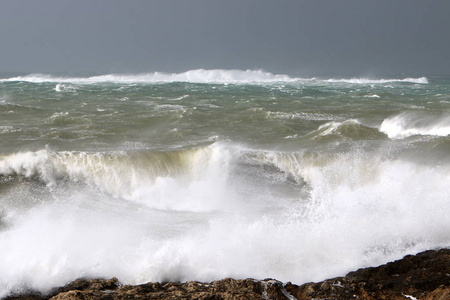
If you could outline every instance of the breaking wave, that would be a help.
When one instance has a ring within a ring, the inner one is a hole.
[[[376,79],[362,78],[340,79],[331,79],[325,80],[326,82],[335,83],[340,83],[361,84],[379,84],[400,82],[408,83],[423,84],[427,84],[429,83],[427,78],[425,77],[421,77],[419,78],[415,78],[393,79]]]
[[[367,84],[380,84],[396,82],[427,84],[429,80],[425,77],[397,79],[373,79],[363,78],[341,79],[328,79],[306,78],[293,77],[283,74],[275,74],[261,70],[237,70],[215,69],[210,70],[200,69],[177,73],[169,73],[159,72],[136,74],[111,74],[87,77],[57,77],[45,74],[33,74],[3,79],[0,79],[0,82],[11,82],[20,81],[38,83],[60,83],[87,84],[110,83],[122,83],[126,84],[141,83],[143,84],[180,82],[199,83],[236,84],[256,84],[279,83],[307,83],[311,84],[327,82],[332,83]],[[58,84],[55,90],[61,91],[63,86]]]
[[[144,203],[151,207],[161,209],[203,211],[213,209],[206,198],[213,195],[188,195],[195,192],[192,188],[196,182],[201,182],[207,180],[221,180],[225,178],[219,167],[215,166],[215,152],[213,148],[207,147],[197,149],[163,152],[138,152],[134,153],[120,152],[105,153],[99,152],[87,152],[69,151],[55,152],[48,150],[42,150],[35,152],[22,152],[9,155],[0,158],[0,176],[17,176],[37,180],[52,188],[56,188],[67,181],[81,183],[114,197]],[[184,200],[180,202],[175,193],[183,194],[183,188],[185,191]],[[217,163],[227,164],[225,160]]]
[[[69,91],[72,92],[76,91],[76,88],[74,86],[66,84],[59,83],[55,86],[54,90],[57,92],[65,92]]]
[[[380,131],[386,134],[390,138],[395,139],[399,139],[417,135],[446,136],[450,135],[450,115],[434,115],[416,112],[406,112],[395,116],[385,119],[380,126]]]
[[[231,83],[235,84],[244,83],[262,83],[294,81],[297,80],[286,75],[274,74],[260,70],[225,70],[221,69],[209,70],[199,69],[197,70],[192,70],[180,73],[166,73],[160,72],[137,74],[114,74],[86,77],[54,77],[50,75],[40,74],[35,74],[10,78],[0,80],[3,81],[24,81],[37,83],[52,82],[83,84],[110,83],[161,83],[180,82],[203,83]]]
[[[67,189],[70,194],[70,182],[82,183],[87,188],[120,198],[117,205],[96,201],[95,193],[86,193],[77,185],[74,195],[62,201],[50,201],[7,218],[8,229],[0,232],[0,256],[8,259],[0,260],[0,297],[23,288],[33,288],[44,291],[80,277],[117,277],[121,282],[135,284],[150,281],[214,280],[228,276],[262,278],[270,277],[299,283],[338,276],[358,267],[378,264],[421,250],[448,245],[449,175],[448,165],[425,167],[408,161],[387,159],[384,155],[354,151],[349,153],[284,152],[250,149],[235,145],[216,143],[205,147],[167,152],[56,152],[45,150],[0,156],[1,183],[19,177],[44,182],[49,190]]]

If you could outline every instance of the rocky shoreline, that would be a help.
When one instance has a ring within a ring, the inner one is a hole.
[[[116,278],[108,279],[79,279],[70,283],[63,287],[55,288],[47,296],[32,292],[25,295],[13,295],[6,298],[8,300],[22,299],[35,300],[74,300],[103,299],[107,300],[122,299],[201,299],[205,300],[234,299],[297,299],[301,300],[312,299],[407,299],[446,300],[450,299],[450,249],[424,251],[416,255],[409,255],[399,260],[377,267],[365,268],[349,273],[344,277],[339,277],[316,283],[307,283],[299,286],[291,283],[282,283],[273,279],[257,280],[251,279],[237,280],[229,278],[208,283],[204,283],[193,281],[182,283],[148,283],[134,286],[130,285],[122,285]]]

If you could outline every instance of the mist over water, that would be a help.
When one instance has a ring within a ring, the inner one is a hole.
[[[299,284],[342,275],[357,268],[376,265],[427,249],[448,247],[450,243],[449,191],[450,173],[450,80],[446,78],[297,78],[250,70],[193,70],[184,73],[116,74],[88,77],[58,77],[40,74],[3,77],[0,82],[0,297],[26,289],[47,290],[81,277],[116,277],[123,283],[135,284],[150,281],[202,280],[209,281],[226,277],[263,279],[270,277]]]

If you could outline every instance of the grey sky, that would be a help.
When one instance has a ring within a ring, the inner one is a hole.
[[[200,68],[249,69],[263,69],[267,71],[302,75],[329,74],[375,75],[388,73],[423,74],[450,74],[450,1],[446,0],[347,0],[309,0],[178,0],[142,1],[104,0],[38,0],[0,0],[0,72],[95,72],[100,73],[123,72],[151,72],[156,71],[177,72]]]

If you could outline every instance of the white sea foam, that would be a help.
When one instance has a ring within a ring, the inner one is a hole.
[[[270,118],[277,119],[294,119],[313,120],[334,120],[336,117],[330,114],[318,113],[295,112],[275,112],[269,111],[265,113],[267,117],[267,118],[272,119]]]
[[[385,119],[382,123],[379,130],[388,135],[389,138],[397,139],[404,138],[415,135],[450,136],[450,115],[447,114],[438,116],[429,114],[412,112],[407,112]]]
[[[332,83],[369,84],[379,84],[401,82],[423,84],[427,84],[429,80],[425,77],[415,78],[391,79],[376,79],[362,78],[340,79],[325,79],[292,77],[284,74],[275,74],[261,70],[237,70],[215,69],[210,70],[200,69],[177,73],[169,73],[159,72],[135,74],[110,74],[87,77],[57,77],[46,74],[33,74],[3,79],[0,79],[0,82],[17,81],[21,81],[37,83],[56,82],[59,84],[54,89],[61,92],[63,83],[82,84],[115,83],[131,84],[142,83],[161,83],[180,82],[203,83],[234,84],[298,83],[308,84],[323,83],[323,82]]]
[[[23,129],[19,128],[15,128],[14,126],[0,126],[0,133],[8,133],[19,132]]]
[[[38,177],[50,186],[54,185],[56,184],[56,180],[60,175],[54,165],[49,162],[49,152],[45,150],[42,150],[37,152],[24,152],[6,156],[1,158],[0,163],[0,173],[2,176],[15,175],[23,176],[29,178],[34,177]]]
[[[419,78],[414,78],[392,79],[379,79],[361,78],[339,79],[329,79],[325,80],[326,82],[335,83],[340,83],[361,84],[380,84],[398,82],[412,83],[421,84],[428,84],[428,79],[425,77],[421,77]]]
[[[192,70],[181,73],[166,73],[160,72],[137,74],[114,74],[86,77],[56,77],[44,74],[33,74],[25,76],[21,76],[0,80],[1,81],[24,81],[37,83],[52,82],[84,84],[109,83],[156,83],[179,82],[208,83],[263,83],[293,81],[297,80],[286,75],[274,74],[260,70],[224,70],[220,69],[210,70],[199,69],[197,70]]]
[[[59,83],[55,86],[54,90],[57,92],[72,92],[76,91],[76,87],[75,87],[72,85]]]
[[[428,167],[401,160],[388,160],[385,156],[358,152],[342,154],[287,153],[257,150],[223,144],[215,144],[200,150],[177,153],[165,160],[158,156],[134,157],[124,153],[117,155],[41,151],[18,154],[2,158],[0,165],[1,175],[37,176],[61,188],[69,181],[82,181],[88,184],[84,190],[77,185],[75,194],[69,184],[64,195],[54,194],[54,200],[33,207],[8,219],[8,227],[0,232],[0,297],[13,290],[28,287],[44,290],[80,277],[118,277],[122,282],[134,284],[148,281],[193,280],[209,281],[230,276],[237,278],[272,278],[299,283],[342,275],[355,268],[383,263],[417,251],[449,245],[448,227],[450,165]],[[273,198],[264,181],[268,171],[283,175],[271,180],[284,184],[282,189],[305,189],[294,196]],[[182,161],[186,162],[182,171],[172,169]],[[282,180],[287,177],[295,178],[296,186]],[[169,165],[179,154],[181,158],[173,165]],[[116,200],[107,196],[118,192]],[[153,162],[159,158],[167,164]],[[107,194],[97,194],[97,188]]]
[[[231,204],[219,201],[228,195],[225,189],[226,171],[227,162],[225,152],[221,150],[221,155],[218,159],[218,147],[207,147],[194,150],[160,153],[137,153],[130,156],[124,152],[104,153],[96,153],[67,151],[58,153],[47,150],[43,150],[35,152],[22,152],[6,156],[0,159],[0,175],[9,176],[14,175],[37,179],[51,188],[58,186],[61,181],[68,180],[82,183],[115,197],[146,204],[150,207],[160,209],[206,211],[225,207]],[[223,190],[218,194],[220,181],[223,185]],[[209,192],[204,188],[209,186],[213,187]],[[206,184],[211,181],[215,181],[215,185]],[[181,201],[179,195],[184,195]]]

